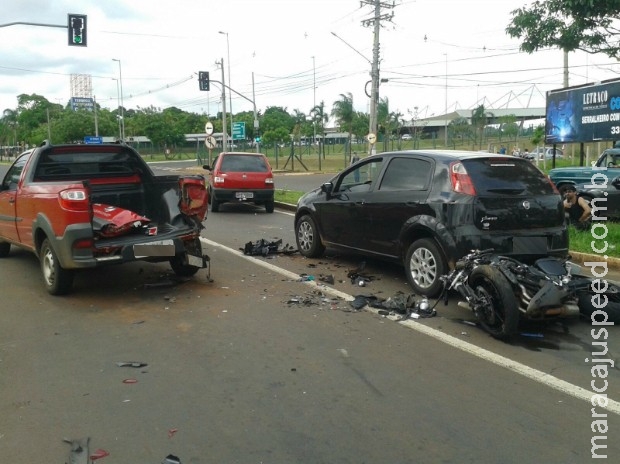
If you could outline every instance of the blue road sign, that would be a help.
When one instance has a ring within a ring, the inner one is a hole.
[[[84,139],[84,143],[89,144],[102,144],[103,141],[101,136],[85,136]]]

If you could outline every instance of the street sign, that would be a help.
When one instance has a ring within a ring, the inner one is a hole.
[[[214,130],[214,126],[213,126],[212,122],[207,122],[205,125],[205,131],[207,135],[212,135]]]
[[[374,133],[370,133],[367,135],[367,139],[370,144],[375,144],[376,140],[376,135]]]
[[[84,143],[87,144],[102,144],[103,142],[102,137],[100,136],[85,136],[84,139]]]
[[[243,140],[246,138],[245,127],[245,122],[233,122],[232,137],[233,140]]]
[[[216,147],[217,143],[216,139],[212,136],[208,136],[205,140],[205,146],[209,149],[213,149]]]

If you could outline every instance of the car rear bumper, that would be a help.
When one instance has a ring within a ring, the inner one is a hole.
[[[263,203],[267,201],[274,201],[274,190],[270,189],[261,190],[251,189],[213,189],[211,194],[213,199],[219,202],[245,202]]]

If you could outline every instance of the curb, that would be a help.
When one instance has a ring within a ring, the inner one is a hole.
[[[606,257],[603,255],[589,254],[568,250],[572,261],[576,262],[583,265],[584,262],[606,262],[608,269],[620,270],[620,259],[613,257]]]

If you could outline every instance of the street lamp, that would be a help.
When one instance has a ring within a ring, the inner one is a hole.
[[[117,108],[120,108],[120,99],[119,84],[119,80],[115,78],[112,78],[112,80],[116,81],[117,93]],[[121,119],[120,114],[117,114],[118,123],[119,129],[119,137],[122,141],[122,132]]]
[[[227,48],[228,72],[228,77],[229,101],[229,105],[231,114],[230,117],[230,121],[231,139],[234,143],[233,132],[233,118],[232,103],[231,84],[230,61],[229,35],[229,33],[224,31],[219,31],[219,35],[220,34],[226,35]]]
[[[114,61],[118,62],[119,70],[120,93],[120,108],[121,116],[120,114],[121,120],[121,140],[124,141],[125,139],[125,131],[124,112],[123,89],[122,80],[122,76],[121,59],[111,59]]]
[[[447,117],[448,111],[448,55],[449,54],[445,53],[445,108],[445,119],[444,132],[445,130],[444,139],[444,144],[447,149],[448,143],[448,115]]]

